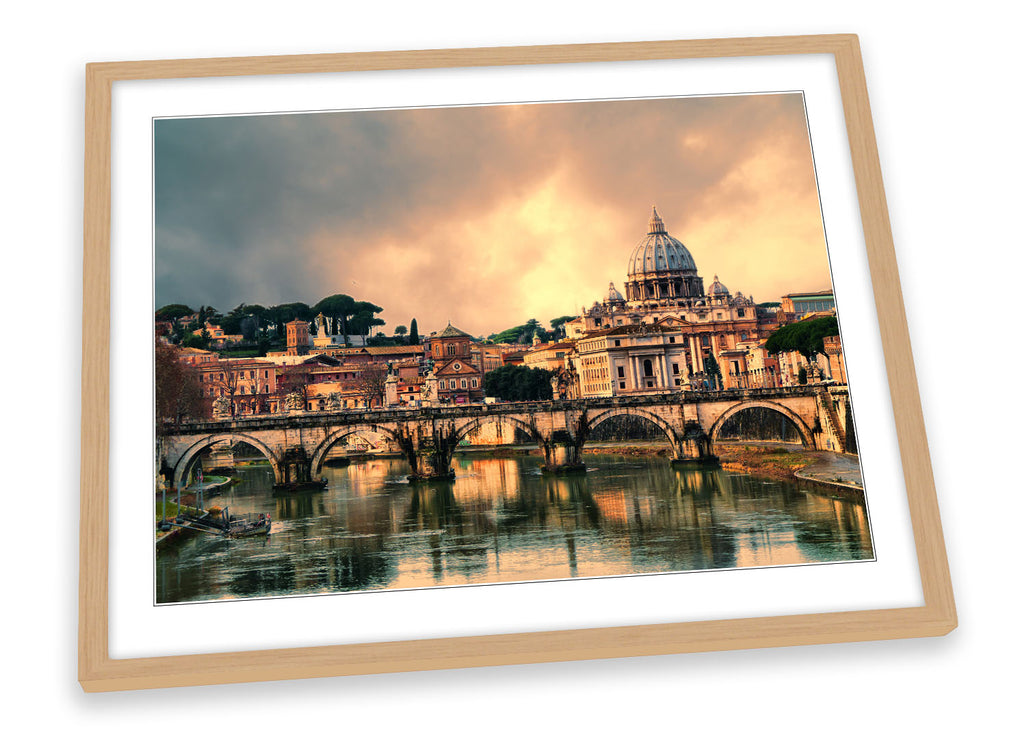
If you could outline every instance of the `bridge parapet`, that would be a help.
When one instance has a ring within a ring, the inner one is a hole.
[[[229,419],[193,421],[166,425],[165,432],[172,434],[192,434],[280,428],[315,427],[331,425],[400,423],[515,414],[530,414],[624,407],[643,407],[691,404],[706,402],[739,401],[746,399],[777,399],[800,396],[812,396],[821,390],[816,387],[808,385],[799,387],[766,388],[695,392],[668,392],[626,396],[525,402],[505,402],[490,404],[468,404],[438,407],[395,408],[329,411],[301,411],[284,414],[265,414],[238,416]]]

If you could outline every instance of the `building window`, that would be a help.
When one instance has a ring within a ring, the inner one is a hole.
[[[679,367],[677,363],[673,363],[672,366],[674,376],[679,374]],[[678,380],[677,383],[678,385]]]
[[[478,379],[474,377],[471,381],[471,385],[474,389],[478,387]]]
[[[460,381],[460,385],[462,389],[466,389],[467,387],[467,380],[465,379],[461,379]]]
[[[676,340],[674,336],[670,336],[669,339],[669,343],[673,344],[677,341]]]
[[[618,366],[617,369],[617,374],[619,378],[624,378],[624,367],[622,366]]]
[[[615,339],[614,341],[614,345],[617,347],[619,347],[621,345],[621,341],[619,339]]]
[[[623,382],[619,382],[619,388],[623,390],[626,388],[626,384],[623,380]]]

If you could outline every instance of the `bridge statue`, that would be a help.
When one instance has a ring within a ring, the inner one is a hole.
[[[212,412],[215,419],[226,419],[232,417],[232,401],[229,397],[219,396],[212,402]]]
[[[293,412],[304,411],[306,408],[306,403],[301,393],[297,391],[293,391],[286,395],[284,404],[289,412]]]
[[[434,373],[432,366],[424,380],[421,390],[421,402],[427,406],[437,406],[439,403],[438,389],[439,381]]]
[[[162,437],[160,467],[173,470],[173,483],[177,488],[184,484],[201,453],[218,442],[245,442],[258,450],[270,461],[277,483],[317,477],[331,447],[357,434],[374,433],[401,449],[410,466],[410,481],[453,479],[452,460],[461,441],[487,423],[496,423],[513,435],[518,429],[529,436],[543,455],[545,473],[566,473],[584,470],[583,449],[594,428],[615,417],[630,416],[641,418],[661,429],[672,448],[672,463],[702,463],[715,461],[714,446],[725,423],[738,412],[753,408],[769,409],[787,418],[796,428],[805,448],[855,453],[851,415],[847,387],[805,386],[759,389],[738,389],[716,392],[675,392],[632,396],[512,403],[380,408],[357,411],[306,411],[299,393],[288,395],[289,412],[275,415],[263,414],[178,423]],[[422,393],[425,403],[436,402],[437,377],[429,374]]]

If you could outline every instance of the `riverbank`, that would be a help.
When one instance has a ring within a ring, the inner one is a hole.
[[[717,444],[716,449],[721,465],[724,469],[779,480],[798,480],[811,482],[829,487],[829,494],[856,499],[863,499],[863,487],[859,464],[856,457],[820,451],[811,451],[803,449],[789,449],[775,445]]]
[[[672,455],[672,450],[670,446],[664,443],[645,441],[634,441],[621,443],[607,442],[591,443],[584,447],[583,454],[618,455],[636,457],[667,457]]]
[[[155,500],[155,522],[165,519],[174,520],[180,511],[196,512],[195,506],[201,490],[205,501],[220,491],[240,482],[240,478],[232,476],[214,475],[207,474],[204,478],[203,483],[193,485],[183,490],[179,497],[176,491],[170,491],[166,493],[166,505],[163,500],[165,496],[162,492],[157,492]],[[185,534],[187,528],[173,527],[165,531],[156,528],[156,542],[158,546]],[[211,510],[218,509],[214,506]]]

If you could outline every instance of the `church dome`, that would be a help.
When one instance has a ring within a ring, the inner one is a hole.
[[[707,289],[707,295],[709,296],[728,297],[730,293],[726,286],[720,282],[717,275],[715,275],[713,282]]]
[[[614,282],[610,282],[607,296],[605,300],[606,303],[619,302],[623,302],[625,301],[621,293],[614,287]]]
[[[656,208],[653,208],[647,236],[636,246],[631,256],[628,269],[628,276],[632,277],[637,275],[681,271],[696,272],[696,266],[692,256],[683,243],[669,235],[662,220],[658,214]]]

